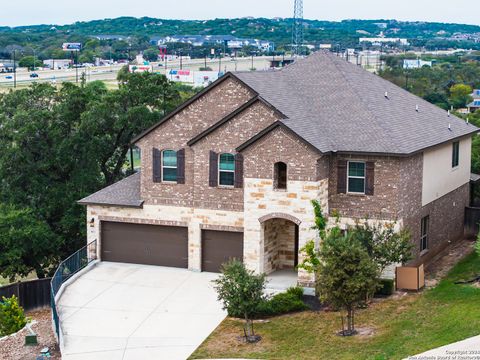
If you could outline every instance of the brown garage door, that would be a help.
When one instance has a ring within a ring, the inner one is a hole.
[[[243,261],[243,233],[237,232],[214,231],[210,230],[202,230],[202,271],[211,272],[219,272],[222,264],[233,258]]]
[[[173,267],[188,268],[188,229],[184,227],[176,227],[126,223],[106,222],[101,222],[101,238],[102,260],[106,261],[132,263]]]

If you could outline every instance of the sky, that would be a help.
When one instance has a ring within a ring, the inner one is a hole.
[[[67,24],[80,21],[127,16],[141,17],[146,16],[167,19],[199,19],[252,17],[292,17],[294,0],[142,0],[138,1],[112,0],[88,0],[52,1],[22,0],[21,5],[15,1],[1,0],[0,15],[0,26],[11,26],[41,24]],[[359,19],[388,19],[458,23],[480,25],[480,5],[474,5],[479,0],[332,0],[304,0],[304,17],[310,19],[326,20]]]

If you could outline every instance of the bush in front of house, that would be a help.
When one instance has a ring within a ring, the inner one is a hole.
[[[218,279],[214,280],[214,286],[218,296],[218,300],[223,303],[223,308],[227,311],[230,316],[235,316],[245,319],[244,332],[245,338],[247,342],[259,341],[259,337],[255,335],[253,327],[252,319],[255,314],[258,307],[265,299],[264,291],[265,287],[265,274],[258,275],[252,271],[247,269],[243,263],[237,260],[232,260],[222,265],[221,274]]]
[[[303,289],[300,287],[291,287],[285,292],[274,295],[273,297],[260,303],[254,315],[255,318],[267,317],[279,315],[289,313],[307,310],[308,309],[307,305],[303,301]]]
[[[9,335],[14,333],[22,329],[27,323],[27,319],[24,313],[23,308],[19,306],[18,300],[14,295],[10,298],[5,298],[4,296],[0,302],[0,337]]]
[[[375,296],[389,296],[393,294],[395,287],[395,283],[393,279],[381,279],[380,278],[378,287],[375,293]]]

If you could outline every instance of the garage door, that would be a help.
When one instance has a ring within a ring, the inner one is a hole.
[[[202,271],[211,272],[219,272],[222,264],[233,258],[243,261],[243,233],[237,232],[214,231],[210,230],[202,230]]]
[[[154,265],[184,268],[188,268],[188,229],[185,227],[177,227],[109,222],[101,222],[101,240],[102,260],[107,261]]]

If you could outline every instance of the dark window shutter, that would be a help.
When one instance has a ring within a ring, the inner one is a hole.
[[[209,186],[212,187],[217,187],[218,183],[218,155],[214,151],[210,151],[209,172]]]
[[[337,193],[341,194],[342,193],[346,193],[347,185],[347,161],[345,160],[338,160],[337,165]]]
[[[180,184],[185,184],[185,149],[181,149],[177,151],[177,183]]]
[[[366,175],[365,194],[368,195],[374,195],[374,175],[375,163],[373,162],[366,162]]]
[[[243,186],[243,156],[240,152],[235,155],[235,168],[234,183],[234,187],[237,188],[242,188]]]
[[[161,152],[159,149],[153,148],[152,158],[153,178],[153,183],[157,183],[161,182],[161,174],[162,170],[161,165]]]

